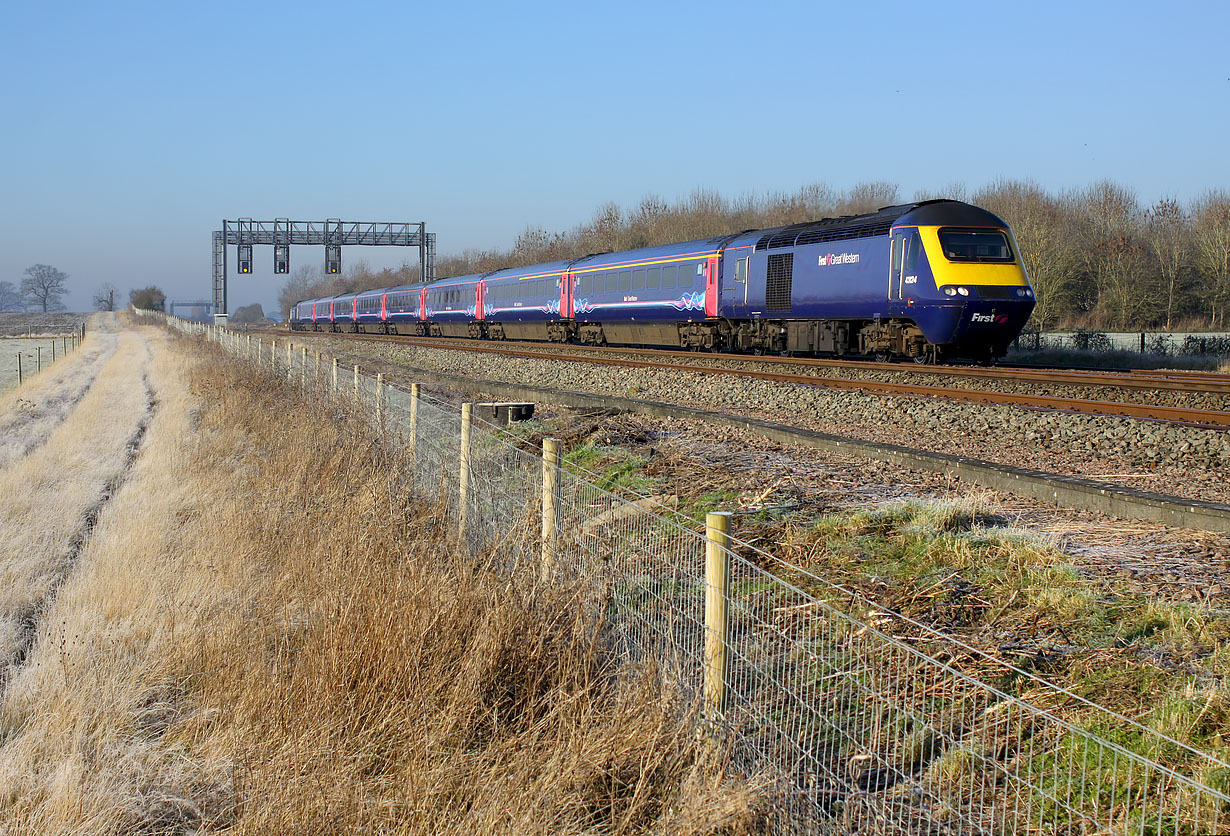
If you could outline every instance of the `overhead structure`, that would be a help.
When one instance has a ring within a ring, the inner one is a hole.
[[[290,273],[290,245],[310,245],[323,246],[325,250],[325,275],[336,275],[341,273],[341,248],[346,245],[415,247],[419,248],[420,280],[426,283],[435,279],[435,233],[427,233],[424,222],[406,223],[368,223],[329,219],[325,221],[292,221],[288,219],[276,219],[272,221],[255,221],[249,218],[223,220],[222,229],[212,232],[213,256],[213,311],[216,317],[228,314],[227,289],[227,248],[235,245],[237,270],[242,274],[250,274],[252,270],[252,245],[272,245],[274,253],[274,274]]]
[[[203,321],[210,321],[212,316],[213,306],[211,302],[207,300],[199,300],[195,301],[173,301],[168,303],[169,307],[169,313],[174,316],[178,307],[181,311],[184,309],[189,309],[189,316],[186,318]]]

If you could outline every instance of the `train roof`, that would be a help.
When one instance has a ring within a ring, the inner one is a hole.
[[[740,235],[736,243],[746,245],[753,242],[756,250],[772,249],[816,243],[887,235],[892,227],[902,225],[1006,226],[1003,220],[983,209],[960,201],[939,199],[883,207],[876,212],[828,218],[764,230],[752,230]]]

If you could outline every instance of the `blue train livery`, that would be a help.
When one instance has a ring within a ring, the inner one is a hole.
[[[901,357],[929,363],[959,356],[984,361],[1001,356],[1026,323],[1036,302],[1009,227],[994,214],[962,202],[939,200],[888,207],[875,212],[629,251],[591,255],[574,259],[300,302],[292,308],[292,328],[504,340],[544,340],[574,343],[669,346],[708,350]]]

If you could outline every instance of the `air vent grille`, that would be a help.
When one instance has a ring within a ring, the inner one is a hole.
[[[782,253],[768,256],[766,291],[766,313],[790,313],[792,308],[792,287],[793,253]]]
[[[797,224],[768,232],[760,238],[755,247],[757,251],[825,242],[887,235],[893,223],[920,204],[885,207],[877,213],[824,219],[819,221]]]

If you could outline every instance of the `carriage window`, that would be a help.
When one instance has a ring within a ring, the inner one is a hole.
[[[632,271],[632,279],[631,290],[641,290],[645,288],[645,275],[646,271],[643,269],[637,269]]]
[[[646,289],[657,289],[660,287],[661,279],[661,268],[657,267],[649,268],[646,273]]]
[[[617,288],[617,282],[618,280],[617,273],[613,272],[605,272],[604,287],[606,292],[615,292]]]
[[[692,276],[696,268],[695,263],[687,263],[679,265],[679,272],[677,286],[681,288],[687,288],[692,286],[693,282]]]
[[[975,230],[941,229],[939,233],[941,248],[946,258],[952,261],[1011,263],[1014,259],[1013,254],[1005,235],[997,230]]]
[[[662,273],[661,284],[662,288],[674,288],[676,285],[676,271],[677,269],[675,265],[667,265],[662,267]]]
[[[622,292],[630,290],[630,271],[621,271],[618,275],[618,290]]]

